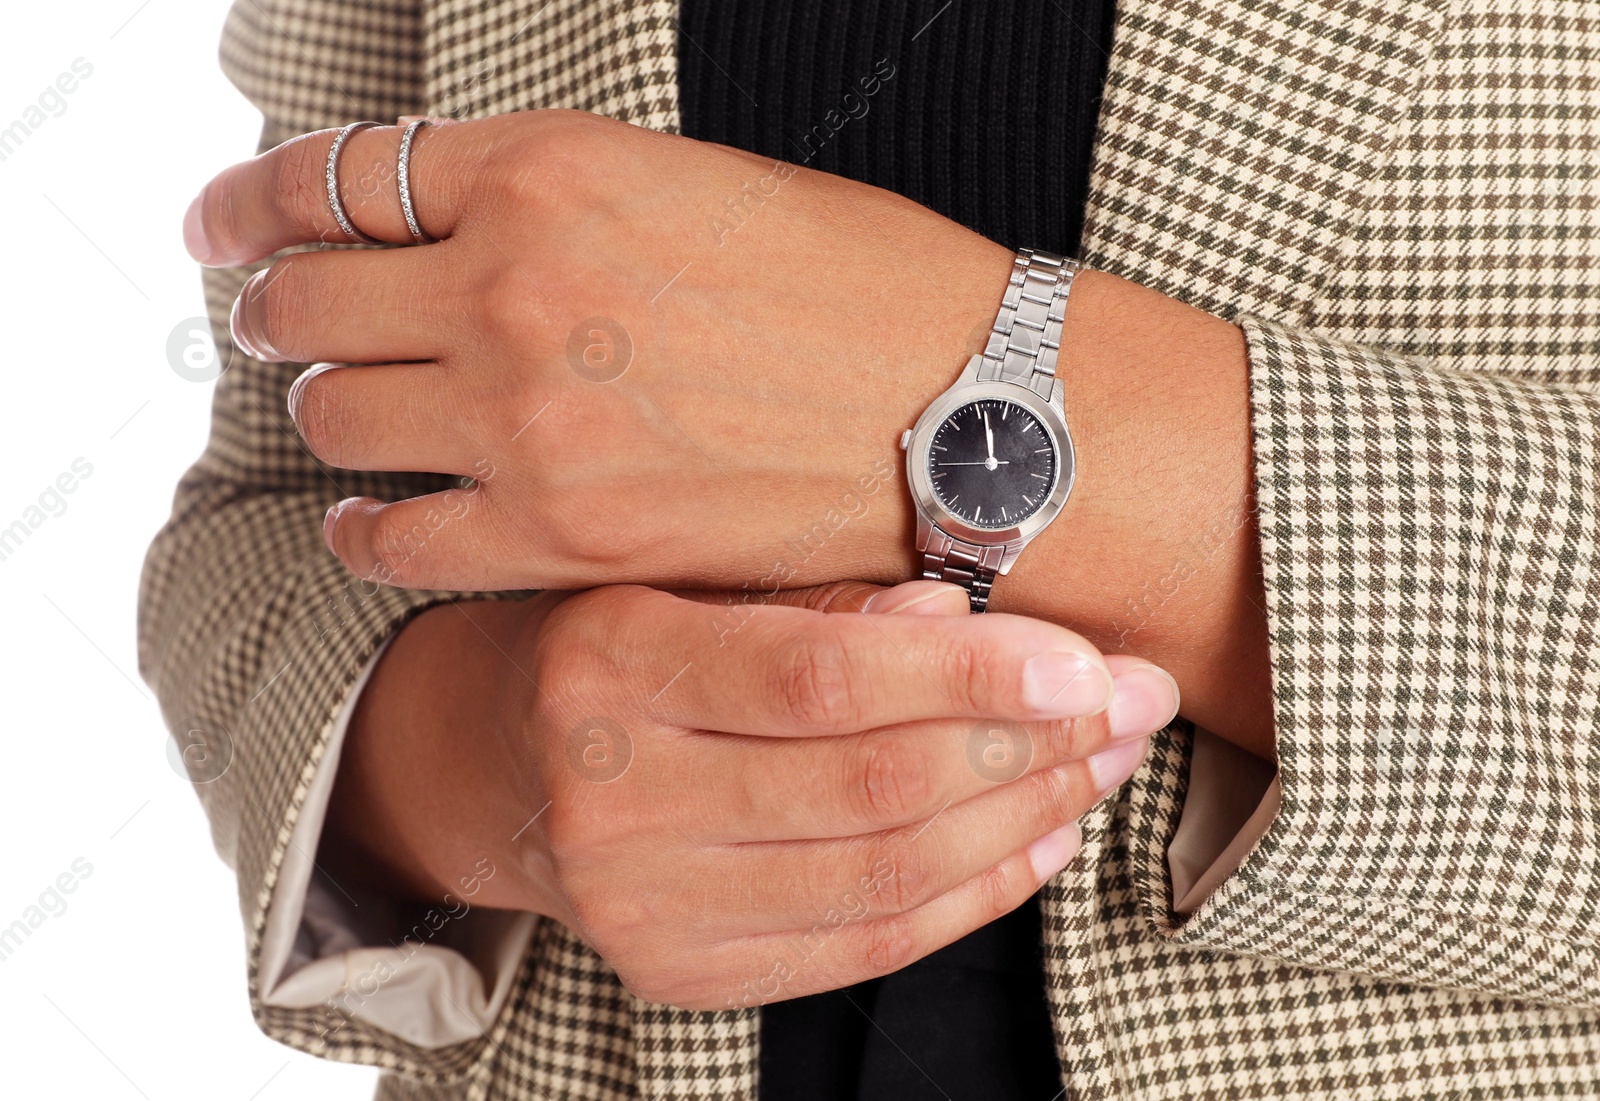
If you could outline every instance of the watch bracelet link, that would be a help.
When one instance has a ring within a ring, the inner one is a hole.
[[[971,611],[978,613],[985,611],[994,579],[1004,551],[1004,546],[978,546],[958,541],[936,528],[931,533],[928,547],[923,553],[923,579],[942,581],[959,585],[967,590]]]
[[[984,361],[978,376],[980,381],[1000,380],[1027,386],[1048,401],[1054,385],[1068,297],[1074,277],[1082,267],[1077,261],[1024,248],[1017,252],[1006,290],[983,355]]]
[[[1004,381],[1026,386],[1048,401],[1053,392],[1067,301],[1073,279],[1082,267],[1078,261],[1030,249],[1020,249],[1015,256],[1009,281],[983,354],[978,381]],[[1005,549],[1003,545],[978,545],[959,540],[934,527],[924,552],[923,579],[956,583],[967,589],[972,612],[984,613]]]

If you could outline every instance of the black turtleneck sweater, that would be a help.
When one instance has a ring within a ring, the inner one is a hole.
[[[1004,245],[1077,254],[1094,132],[1110,44],[1113,3],[1105,0],[682,0],[678,49],[683,133],[895,190]],[[773,1003],[762,1012],[760,1101],[1052,1101],[1062,1094],[1042,971],[1040,915],[1037,896],[1015,912],[896,973],[846,989]]]

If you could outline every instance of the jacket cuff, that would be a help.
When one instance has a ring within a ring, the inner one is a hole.
[[[365,665],[339,711],[287,847],[277,890],[267,912],[261,954],[261,998],[275,1008],[310,1010],[338,1020],[356,1019],[422,1048],[439,1049],[485,1036],[503,1008],[536,926],[535,915],[474,907],[474,897],[496,872],[491,862],[481,861],[434,905],[420,905],[335,880],[315,858],[325,855],[323,830],[338,771],[342,744],[362,692],[387,643]]]
[[[1194,729],[1190,745],[1187,785],[1175,829],[1166,848],[1174,910],[1183,914],[1192,912],[1235,871],[1266,832],[1278,811],[1282,796],[1275,765],[1201,728]]]
[[[1557,1005],[1600,1005],[1600,953],[1585,934],[1584,892],[1595,889],[1593,832],[1572,831],[1582,806],[1562,809],[1553,793],[1592,783],[1592,748],[1563,758],[1551,745],[1593,744],[1588,730],[1562,729],[1536,708],[1494,695],[1526,675],[1563,676],[1563,658],[1516,654],[1515,628],[1480,618],[1508,601],[1528,610],[1562,597],[1536,574],[1575,553],[1556,544],[1524,550],[1530,561],[1515,567],[1512,545],[1495,536],[1520,526],[1510,514],[1535,487],[1517,486],[1510,455],[1545,481],[1546,506],[1589,507],[1586,447],[1597,414],[1594,399],[1560,389],[1433,369],[1415,360],[1243,318],[1250,356],[1253,443],[1272,669],[1281,807],[1239,866],[1189,915],[1175,908],[1166,856],[1184,798],[1193,735],[1178,726],[1158,735],[1129,795],[1130,873],[1145,917],[1157,933],[1176,943],[1428,986],[1469,990]]]
[[[489,1037],[478,1031],[468,1040],[435,1047],[414,1042],[429,1033],[419,1022],[399,1032],[380,1026],[359,1010],[372,1002],[360,996],[375,985],[370,971],[344,976],[358,998],[284,1006],[282,1000],[305,1001],[279,989],[283,960],[266,956],[268,917],[281,905],[295,910],[287,857],[299,845],[307,862],[313,849],[297,832],[324,763],[336,768],[334,733],[365,672],[383,646],[416,613],[452,598],[450,593],[398,589],[360,581],[329,555],[303,562],[301,579],[289,589],[302,598],[282,608],[283,624],[261,666],[279,672],[249,706],[236,737],[255,741],[255,752],[239,755],[243,800],[236,857],[240,897],[248,932],[248,980],[252,1009],[260,1028],[275,1039],[320,1057],[379,1065],[428,1082],[459,1080],[493,1054]]]

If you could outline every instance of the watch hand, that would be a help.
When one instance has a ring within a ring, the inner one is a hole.
[[[973,462],[948,462],[936,464],[940,468],[958,466],[974,465],[989,466],[992,461],[996,465],[1010,465],[1010,460],[981,460]]]
[[[992,428],[990,426],[988,411],[984,410],[984,420],[986,436],[986,441],[988,453],[988,459],[992,461],[995,459],[994,452]]]

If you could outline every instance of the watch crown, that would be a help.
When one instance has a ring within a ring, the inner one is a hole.
[[[908,450],[913,433],[912,429],[907,429],[903,431],[900,440],[900,450]]]

